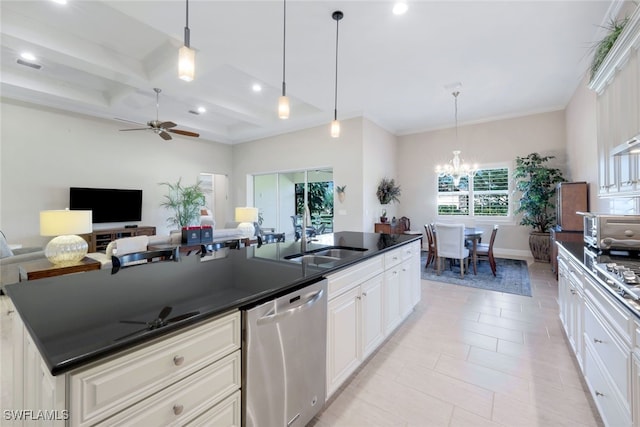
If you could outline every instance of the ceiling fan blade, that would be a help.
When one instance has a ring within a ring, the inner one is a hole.
[[[170,134],[164,130],[163,130],[159,132],[159,135],[165,140],[171,140],[172,138]]]
[[[177,129],[167,129],[168,132],[170,132],[186,136],[194,137],[198,137],[201,136],[197,133],[183,130]]]
[[[145,128],[136,128],[124,129],[120,129],[120,131],[132,131],[143,130],[147,130],[151,128],[147,127]]]
[[[166,129],[168,128],[172,128],[178,125],[173,122],[169,121],[167,121],[159,123],[159,127],[162,128]]]

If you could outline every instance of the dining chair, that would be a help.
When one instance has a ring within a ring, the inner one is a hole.
[[[159,250],[139,252],[131,253],[119,256],[112,256],[112,274],[117,273],[120,269],[155,261],[179,261],[179,248],[177,245],[175,248]]]
[[[493,275],[496,276],[496,264],[493,252],[494,243],[499,227],[497,224],[493,226],[493,230],[490,239],[489,244],[483,243],[478,243],[477,245],[476,252],[477,260],[488,260],[492,271]]]
[[[433,232],[432,224],[426,224],[424,225],[426,236],[427,236],[428,252],[427,259],[425,265],[425,269],[432,263],[434,263],[434,270],[436,267],[435,262],[437,258],[437,248],[435,239],[436,239],[435,235]]]
[[[460,260],[460,271],[461,277],[464,277],[465,263],[468,268],[469,249],[465,247],[464,228],[464,224],[453,224],[435,223],[436,244],[438,256],[436,261],[437,267],[437,274],[440,275],[443,258],[450,259],[450,269],[452,265],[452,260]]]

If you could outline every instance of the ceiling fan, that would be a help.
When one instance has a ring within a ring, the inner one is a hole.
[[[195,137],[199,137],[198,133],[188,131],[179,129],[172,129],[177,126],[173,121],[166,121],[162,122],[158,120],[159,108],[159,95],[162,89],[158,88],[154,88],[156,95],[156,120],[147,121],[147,127],[127,129],[119,129],[122,131],[151,130],[165,140],[171,140],[172,138],[169,132],[186,136]],[[122,119],[117,119],[120,120],[140,124],[140,123]]]

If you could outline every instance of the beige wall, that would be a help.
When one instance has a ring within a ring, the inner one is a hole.
[[[62,209],[68,206],[68,194],[70,186],[143,189],[142,225],[155,225],[161,235],[169,232],[166,222],[169,213],[159,205],[166,190],[157,183],[166,181],[175,183],[181,176],[185,184],[194,184],[200,172],[231,174],[231,146],[193,138],[176,137],[168,143],[150,131],[122,132],[117,131],[130,125],[47,109],[3,99],[2,103],[0,151],[0,227],[11,243],[19,243],[25,246],[42,245],[49,239],[39,236],[39,211],[49,209]],[[108,224],[95,226],[105,228]]]
[[[554,165],[565,170],[565,120],[563,111],[552,112],[459,127],[458,132],[458,144],[456,144],[455,129],[447,129],[402,136],[398,138],[398,177],[403,189],[400,208],[400,215],[406,215],[412,220],[412,229],[422,229],[424,224],[444,219],[438,217],[436,204],[437,182],[434,170],[436,165],[450,161],[454,149],[460,149],[462,158],[469,163],[477,163],[484,168],[505,163],[512,169],[516,156],[525,156],[532,152],[555,156]],[[500,222],[501,227],[495,245],[495,253],[523,257],[531,256],[528,246],[528,236],[530,229],[518,225],[515,218]],[[466,221],[467,225],[475,225],[488,231],[494,223],[481,219]]]
[[[331,167],[333,171],[335,185],[347,185],[345,202],[341,204],[336,200],[335,208],[334,231],[342,231],[346,230],[363,231],[362,213],[363,209],[362,188],[363,158],[363,118],[341,121],[341,137],[336,139],[331,137],[329,131],[329,120],[326,125],[240,144],[233,145],[233,179],[239,184],[235,187],[232,199],[243,203],[252,204],[251,175],[284,171],[291,171]]]

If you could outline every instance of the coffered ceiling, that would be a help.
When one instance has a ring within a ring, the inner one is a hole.
[[[340,25],[338,79],[338,118],[365,116],[396,135],[454,126],[453,96],[447,86],[460,81],[459,124],[470,123],[564,108],[588,67],[591,46],[602,34],[601,24],[607,22],[616,2],[591,0],[547,1],[409,1],[409,10],[402,17],[391,14],[392,1],[287,1],[286,79],[292,114],[288,120],[277,119],[277,99],[281,92],[283,53],[283,1],[190,0],[191,47],[196,50],[196,80],[187,83],[177,78],[177,50],[183,43],[186,1],[155,0],[137,1],[103,1],[69,0],[65,6],[49,1],[1,1],[1,95],[5,97],[113,120],[117,118],[143,123],[156,118],[155,87],[161,88],[158,119],[175,121],[179,128],[200,133],[202,138],[227,143],[236,143],[318,125],[329,124],[333,116],[334,96],[336,23],[330,16],[335,9],[345,12]],[[31,51],[40,70],[17,63],[20,54]],[[206,107],[206,113],[192,114],[199,107]],[[261,92],[252,91],[253,84],[261,84]],[[122,128],[136,126],[121,120]]]

